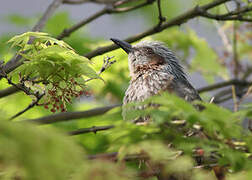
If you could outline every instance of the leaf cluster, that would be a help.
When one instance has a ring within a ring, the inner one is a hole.
[[[18,53],[22,58],[22,65],[21,65],[8,75],[12,78],[19,78],[19,82],[24,82],[24,85],[35,93],[39,92],[40,93],[44,92],[47,95],[43,97],[45,106],[53,102],[54,108],[51,109],[52,113],[61,106],[61,110],[65,112],[66,103],[71,103],[72,97],[77,97],[85,93],[82,93],[87,90],[86,85],[86,80],[96,79],[100,78],[93,68],[90,65],[90,61],[86,58],[78,54],[66,43],[51,37],[47,33],[35,32],[28,32],[11,38],[8,42],[12,44],[12,47],[19,47]],[[59,101],[61,104],[57,104]]]

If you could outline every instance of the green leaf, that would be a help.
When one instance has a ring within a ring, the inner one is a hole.
[[[60,87],[60,88],[64,89],[67,85],[65,81],[60,81],[59,85]]]

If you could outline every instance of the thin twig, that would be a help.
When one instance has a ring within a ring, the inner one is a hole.
[[[232,97],[232,90],[231,88],[229,89],[225,89],[221,91],[214,95],[215,99],[214,99],[213,103],[218,104],[222,103],[231,99],[232,99],[233,95]],[[247,91],[245,87],[243,89],[242,87],[239,91],[239,94],[245,94]]]
[[[252,19],[250,18],[248,18],[240,16],[232,16],[224,17],[221,15],[217,15],[211,14],[207,12],[204,12],[199,16],[204,17],[209,19],[213,19],[219,21],[239,21],[248,22],[252,22]]]
[[[63,0],[63,3],[66,4],[71,4],[72,5],[85,3],[90,1],[88,0]]]
[[[104,56],[103,60],[103,64],[100,70],[97,74],[100,75],[113,64],[117,61],[115,60],[110,61],[113,57],[114,59],[114,56],[110,57],[107,56],[106,59]],[[94,79],[95,78],[88,78],[90,79],[86,79],[85,82],[87,82]]]
[[[17,117],[21,115],[33,107],[38,104],[39,100],[43,97],[45,93],[39,94],[41,93],[35,92],[37,93],[34,93],[28,88],[24,85],[24,79],[22,80],[20,84],[15,84],[11,79],[11,77],[10,79],[4,71],[3,72],[3,76],[8,82],[8,83],[18,90],[20,90],[24,92],[25,94],[31,96],[29,95],[35,96],[36,100],[34,101],[23,110],[19,112],[10,118],[9,120],[12,120]]]
[[[19,122],[26,122],[44,124],[49,124],[53,123],[60,122],[77,119],[91,117],[100,115],[104,114],[110,110],[116,107],[117,107],[121,106],[118,104],[117,105],[105,106],[105,107],[90,109],[92,110],[74,112],[66,112],[55,114],[54,114],[36,119],[33,119],[21,121]]]
[[[244,87],[252,85],[252,82],[250,82],[243,80],[233,79],[231,80],[222,82],[214,84],[207,86],[197,89],[198,92],[201,93],[208,91],[209,91],[225,87],[233,85],[242,86],[246,86]]]
[[[38,22],[32,29],[32,31],[40,31],[45,25],[48,20],[59,6],[61,5],[63,0],[54,0],[48,7]]]
[[[91,133],[91,132],[96,134],[98,131],[102,131],[114,128],[116,126],[112,125],[107,125],[109,126],[94,126],[90,128],[85,128],[79,129],[69,132],[68,131],[68,135],[78,135],[87,133]]]
[[[162,16],[161,2],[161,0],[157,0],[158,9],[159,17],[159,26],[161,26],[164,21],[165,23],[166,19],[166,18]]]
[[[11,79],[11,77],[10,79],[4,71],[3,70],[3,75],[2,76],[7,80],[8,84],[12,85],[14,87],[19,90],[23,91],[24,93],[28,95],[32,95],[36,96],[37,95],[33,93],[29,90],[31,89],[28,89],[25,85],[21,83],[22,84],[15,84]],[[1,71],[1,67],[0,69]]]
[[[56,39],[62,39],[69,36],[71,34],[77,30],[91,22],[100,17],[106,14],[111,14],[122,13],[132,11],[139,8],[143,7],[152,3],[154,1],[147,1],[138,5],[131,7],[119,8],[115,8],[121,5],[129,2],[129,0],[127,1],[123,1],[121,4],[115,3],[115,5],[111,7],[108,7],[108,6],[92,15],[89,17],[83,20],[78,23],[67,29],[64,29],[62,33],[56,37],[58,38]]]
[[[222,28],[224,27],[220,27],[219,23],[215,21],[215,23],[214,23],[216,26],[219,37],[220,36],[224,46],[225,49],[226,47],[227,52],[230,53],[232,52],[232,45],[231,45],[227,36],[224,29]]]
[[[238,111],[238,107],[236,93],[235,87],[236,86],[232,85],[232,95],[234,106],[234,110],[233,108],[234,112],[237,112]]]
[[[102,10],[89,17],[88,18],[83,20],[78,23],[67,29],[64,29],[63,32],[60,33],[57,37],[57,39],[62,39],[69,36],[69,35],[77,30],[90,22],[91,22],[105,14],[106,14],[107,11],[106,8]]]
[[[99,72],[99,75],[105,71],[107,69],[113,64],[117,61],[115,60],[109,61],[114,58],[114,56],[110,57],[107,56],[106,59],[104,56],[103,63],[103,64]]]
[[[246,7],[241,7],[236,9],[238,10],[230,11],[228,13],[220,15],[217,16],[222,17],[228,17],[236,15],[240,15],[251,11],[252,10],[252,6],[244,6]]]
[[[214,95],[215,99],[214,99],[213,103],[218,104],[222,103],[228,100],[232,99],[232,92],[231,88],[229,89],[225,89],[221,91]]]
[[[110,0],[105,1],[107,0],[105,0],[102,2],[103,1],[89,0],[63,0],[63,3],[66,4],[74,5],[78,4],[89,3],[87,2],[92,3],[99,3],[110,4],[114,2]],[[132,0],[120,0],[122,1],[117,1],[116,4],[119,2],[119,3],[122,2],[126,1],[130,2],[128,1],[134,1]]]
[[[241,9],[237,8],[237,10],[229,12],[225,14],[220,14],[222,15],[208,13],[207,11],[202,11],[200,16],[211,19],[214,19],[220,21],[225,21],[234,20],[241,21],[252,22],[252,19],[250,18],[243,17],[245,13],[252,11],[252,6],[247,6]]]
[[[15,93],[19,91],[19,89],[13,86],[9,87],[0,91],[0,98],[2,98],[10,95]]]
[[[201,17],[206,17],[210,19],[214,19],[220,21],[235,21],[248,22],[252,22],[252,18],[247,18],[238,16],[232,17],[219,18],[218,16],[212,15],[211,16],[209,15],[207,16],[203,16]]]
[[[38,94],[40,95],[36,96],[36,100],[34,101],[32,101],[32,103],[28,105],[25,109],[19,112],[10,118],[9,120],[12,120],[26,112],[30,109],[34,107],[36,105],[38,105],[38,103],[40,100],[44,95],[45,94]]]
[[[240,67],[238,56],[237,49],[237,26],[236,22],[233,22],[233,59],[234,67],[233,71],[235,79],[236,78],[238,78],[238,75]]]
[[[244,99],[246,98],[251,94],[252,90],[252,86],[250,86],[245,94],[241,97],[239,101],[237,102],[238,106],[242,103],[242,101],[246,100]]]
[[[212,97],[209,102],[209,104],[212,104],[214,101],[215,97]]]

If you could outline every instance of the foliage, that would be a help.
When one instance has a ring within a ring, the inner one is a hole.
[[[74,172],[78,169],[82,162],[81,158],[84,154],[80,147],[79,147],[68,138],[60,134],[51,129],[42,129],[30,124],[14,124],[1,120],[0,123],[0,127],[2,134],[0,138],[0,155],[1,173],[0,178],[5,180],[18,178],[21,179],[68,179],[69,175]]]
[[[24,58],[22,65],[14,70],[9,76],[16,77],[14,76],[19,76],[19,81],[25,81],[24,85],[35,93],[41,93],[45,91],[45,95],[43,99],[43,103],[48,110],[48,105],[53,105],[50,111],[54,112],[60,109],[63,113],[66,107],[66,103],[71,103],[72,97],[78,97],[84,93],[87,89],[85,84],[86,80],[99,78],[95,71],[89,66],[90,63],[88,59],[75,53],[73,49],[69,45],[62,41],[60,41],[49,36],[45,33],[37,32],[29,32],[16,36],[9,40],[8,43],[12,43],[12,47],[16,46],[19,47],[18,54]],[[43,85],[34,85],[34,81],[43,83]]]

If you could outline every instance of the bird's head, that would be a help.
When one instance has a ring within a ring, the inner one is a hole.
[[[126,42],[117,39],[111,38],[112,41],[125,51],[128,55],[129,64],[129,68],[131,76],[133,76],[138,73],[142,69],[160,69],[161,71],[165,71],[179,78],[185,78],[185,75],[181,66],[180,66],[176,57],[163,43],[155,41],[143,41],[133,46]]]

